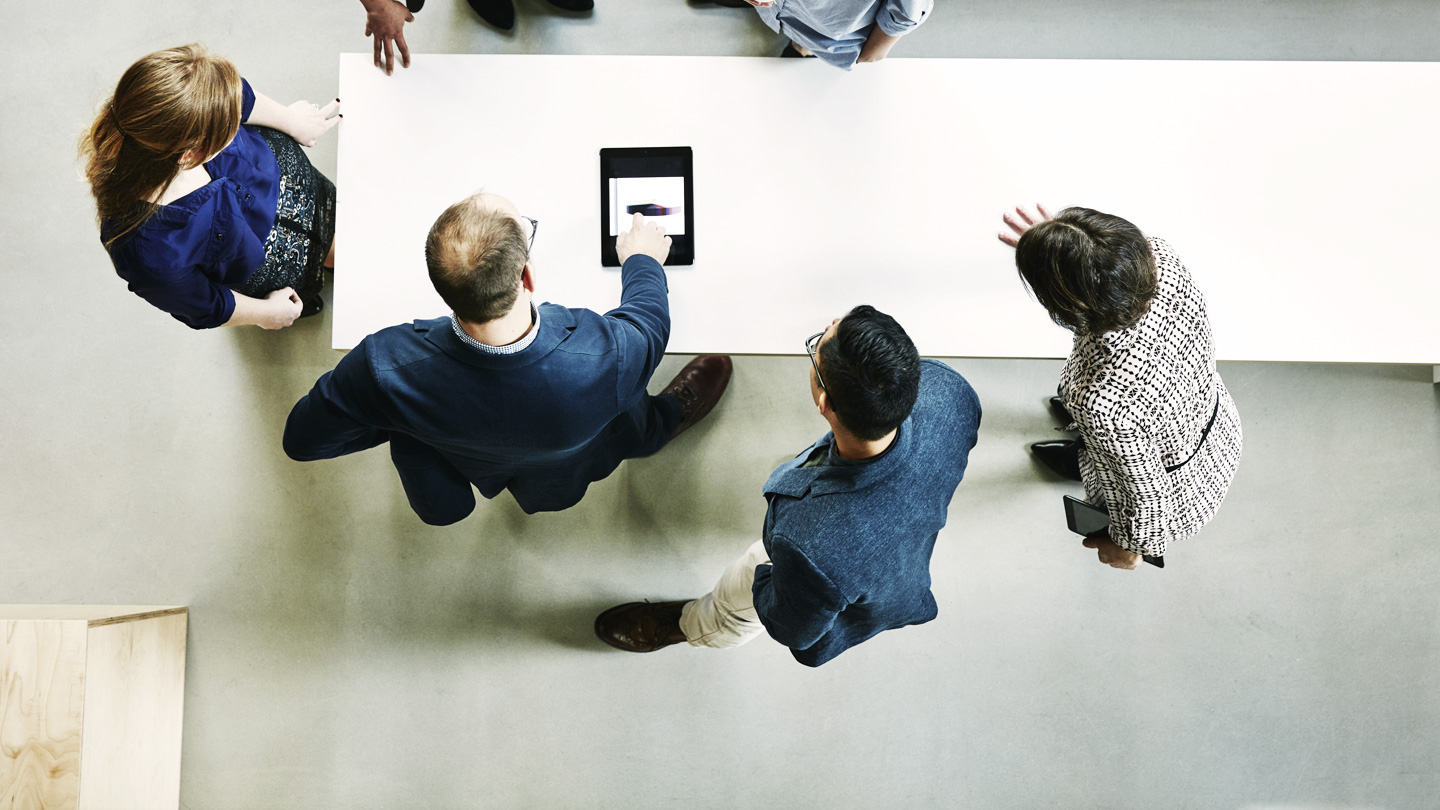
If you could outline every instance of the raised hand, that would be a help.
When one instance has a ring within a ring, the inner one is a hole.
[[[1035,216],[1022,206],[1017,206],[1014,214],[1006,212],[1002,217],[1013,233],[1002,231],[998,232],[998,238],[1007,245],[1014,247],[1018,244],[1019,237],[1031,227],[1041,222],[1053,218],[1053,214],[1043,204],[1037,204],[1039,216]]]

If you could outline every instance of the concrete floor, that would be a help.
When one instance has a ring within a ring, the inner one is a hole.
[[[1382,808],[1440,807],[1440,418],[1429,367],[1227,364],[1221,368],[1245,418],[1246,456],[1226,505],[1206,532],[1174,550],[1166,571],[1117,572],[1101,566],[1065,533],[1057,503],[1073,486],[1042,475],[1023,450],[1052,426],[1041,402],[1060,369],[1057,361],[954,360],[985,402],[983,432],[933,561],[940,620],[880,637],[813,671],[766,638],[732,652],[673,649],[642,657],[610,651],[591,638],[592,615],[620,599],[696,595],[759,533],[764,475],[823,431],[807,404],[804,358],[740,358],[728,398],[705,424],[656,457],[628,464],[567,513],[526,517],[504,496],[452,529],[426,528],[409,511],[383,451],[303,466],[286,460],[278,441],[287,409],[334,360],[325,316],[276,334],[250,329],[192,333],[126,292],[99,248],[87,188],[75,179],[74,141],[126,65],[146,51],[198,39],[233,58],[260,89],[282,101],[334,92],[339,51],[366,51],[358,2],[56,2],[11,4],[11,67],[0,81],[0,183],[9,198],[0,208],[0,602],[188,604],[191,608],[182,798],[186,808]],[[933,20],[897,48],[896,56],[1078,57],[1433,60],[1440,56],[1440,7],[1430,0],[1108,0],[942,0]],[[772,55],[782,44],[748,13],[665,0],[602,0],[594,16],[562,16],[538,0],[520,0],[519,32],[504,37],[479,25],[462,2],[433,0],[406,31],[414,51]],[[334,173],[334,137],[312,152],[322,171]],[[656,377],[667,379],[685,358],[668,358]]]

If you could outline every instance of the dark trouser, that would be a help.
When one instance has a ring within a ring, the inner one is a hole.
[[[558,511],[578,503],[589,484],[607,477],[625,459],[649,456],[663,448],[684,417],[678,400],[672,395],[646,396],[634,407],[616,417],[593,442],[572,459],[554,467],[505,469],[475,477],[474,483],[485,497],[492,498],[508,487],[525,513]],[[442,526],[460,522],[474,510],[476,503],[471,479],[435,449],[410,436],[395,431],[390,438],[391,456],[412,509],[426,524]]]

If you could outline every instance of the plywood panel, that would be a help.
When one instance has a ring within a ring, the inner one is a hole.
[[[83,760],[85,765],[80,787],[80,810],[158,810],[178,807],[185,651],[188,613],[182,612],[142,620],[90,627],[85,702]]]
[[[186,609],[178,606],[133,605],[0,605],[0,619],[15,620],[80,620],[94,624],[140,618],[152,615],[181,612]]]
[[[81,764],[87,632],[86,621],[0,620],[0,808],[34,810],[62,810],[76,807]]]

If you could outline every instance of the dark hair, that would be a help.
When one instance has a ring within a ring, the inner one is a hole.
[[[443,300],[459,318],[474,323],[484,323],[502,317],[514,307],[518,294],[518,286],[527,258],[527,240],[517,221],[506,213],[480,205],[477,195],[453,205],[440,215],[428,233],[425,248],[426,263],[432,283]]]
[[[826,393],[840,423],[858,438],[866,440],[880,439],[898,427],[909,416],[918,396],[920,377],[920,357],[913,343],[902,327],[891,317],[866,304],[854,308],[838,323],[831,338],[822,343],[818,354]]]
[[[1076,333],[1097,335],[1134,326],[1148,310],[1159,283],[1154,258],[1144,234],[1126,219],[1085,208],[1071,207],[1025,231],[1018,241],[1015,257],[1018,272],[1056,323]]]

